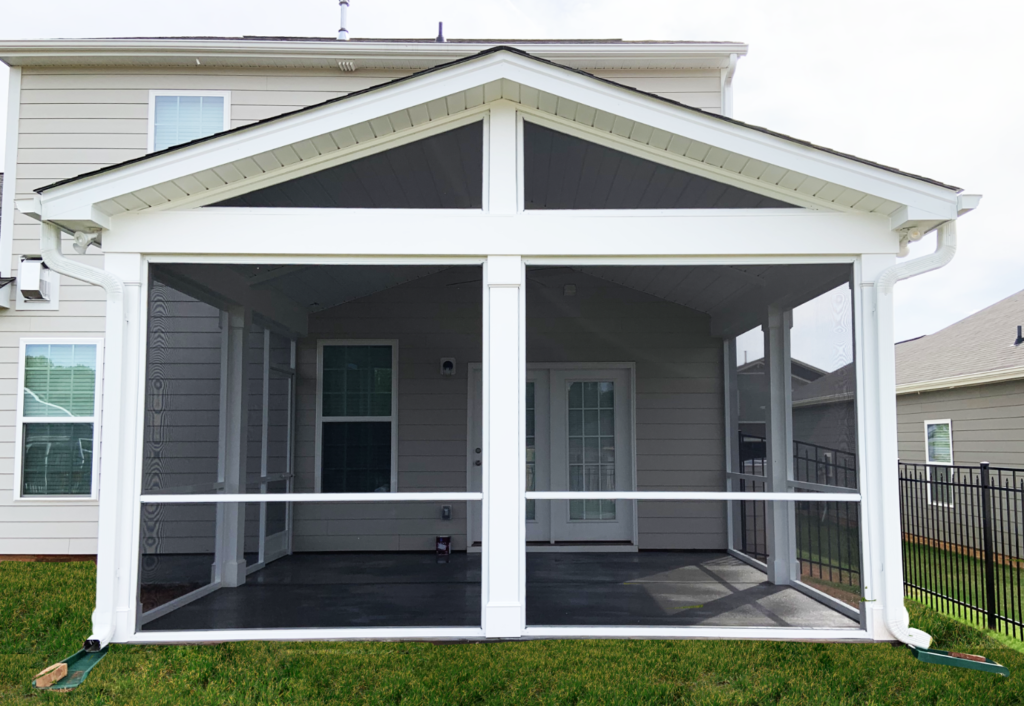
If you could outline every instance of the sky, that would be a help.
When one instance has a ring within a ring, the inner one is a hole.
[[[1024,170],[1013,165],[1024,159],[1021,118],[1024,113],[1024,91],[1020,87],[1024,56],[1019,47],[1024,5],[1006,0],[974,0],[968,3],[939,0],[718,0],[708,3],[685,3],[678,0],[632,0],[627,3],[598,0],[351,0],[348,26],[353,37],[434,38],[439,20],[444,22],[446,36],[454,38],[598,38],[741,41],[750,45],[749,54],[740,60],[734,83],[734,118],[983,194],[981,208],[958,221],[959,247],[950,266],[896,285],[896,341],[932,333],[1024,288],[1024,239],[1009,206],[1024,200]],[[29,2],[2,1],[0,39],[41,38],[212,35],[336,36],[338,13],[336,0],[177,0],[173,14],[163,4],[125,0],[40,0]],[[934,250],[934,234],[913,245],[910,258]],[[0,96],[7,96],[7,69],[0,64]]]

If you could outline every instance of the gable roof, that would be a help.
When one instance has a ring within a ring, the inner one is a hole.
[[[156,158],[160,155],[186,148],[192,145],[216,139],[223,135],[247,131],[271,123],[370,93],[378,91],[499,52],[508,52],[568,71],[675,106],[679,108],[750,129],[793,143],[931,184],[959,193],[963,189],[942,182],[825,147],[778,132],[684,104],[657,94],[648,92],[607,79],[536,56],[520,49],[505,45],[498,45],[475,54],[363,89],[238,127],[174,146],[136,158],[71,177],[36,189],[37,194],[65,184],[78,181],[128,165]]]
[[[933,334],[899,343],[896,347],[897,394],[981,384],[1011,379],[1024,379],[1024,343],[1014,346],[1018,326],[1024,325],[1024,289]]]
[[[311,171],[354,158],[356,152],[381,148],[386,140],[413,138],[424,129],[440,130],[455,126],[458,120],[478,119],[485,104],[502,99],[519,105],[529,118],[645,153],[658,161],[799,205],[825,210],[870,213],[889,217],[890,228],[919,227],[926,230],[956,217],[961,210],[959,189],[685,105],[531,55],[520,49],[498,46],[449,63],[313,105],[38,188],[41,200],[25,204],[26,211],[72,232],[110,227],[107,219],[121,213],[151,209],[190,208],[293,177],[299,170]]]

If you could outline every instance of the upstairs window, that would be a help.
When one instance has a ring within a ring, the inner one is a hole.
[[[151,91],[150,100],[149,141],[149,152],[158,151],[227,130],[230,126],[229,106],[230,92],[191,91]]]
[[[21,497],[48,496],[93,496],[99,408],[97,385],[100,351],[99,341],[82,339],[57,341],[29,340],[22,342],[19,371],[21,392],[18,401],[16,468],[20,475],[19,486]]]

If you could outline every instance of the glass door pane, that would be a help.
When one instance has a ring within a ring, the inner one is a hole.
[[[610,381],[571,382],[568,392],[568,413],[569,483],[571,491],[615,491],[614,383]],[[570,520],[612,520],[616,519],[615,500],[572,500],[570,504]]]

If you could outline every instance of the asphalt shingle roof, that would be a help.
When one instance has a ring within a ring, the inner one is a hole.
[[[897,385],[930,381],[1024,367],[1024,344],[1014,346],[1018,326],[1024,325],[1024,289],[934,334],[900,343],[896,348],[896,371]]]

